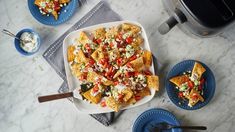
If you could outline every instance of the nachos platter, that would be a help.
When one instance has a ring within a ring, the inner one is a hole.
[[[90,114],[95,113],[102,113],[114,111],[118,111],[141,105],[151,100],[155,94],[155,92],[159,90],[159,81],[158,76],[154,75],[154,67],[152,63],[152,54],[150,51],[148,40],[145,32],[142,26],[138,23],[130,21],[120,21],[102,24],[101,24],[85,28],[72,32],[64,38],[63,46],[65,69],[69,88],[71,91],[78,87],[80,88],[79,92],[84,100],[73,99],[75,105],[79,111]]]

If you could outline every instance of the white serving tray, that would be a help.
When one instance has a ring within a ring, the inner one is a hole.
[[[98,28],[105,27],[107,28],[110,27],[116,26],[123,23],[131,23],[140,26],[142,31],[142,36],[144,39],[144,43],[141,47],[144,49],[151,51],[149,45],[148,39],[145,31],[141,24],[138,23],[133,21],[119,21],[115,22],[112,22],[100,24],[88,27],[74,31],[68,34],[65,38],[63,42],[63,52],[65,68],[66,73],[67,77],[68,86],[70,91],[73,91],[75,88],[80,87],[80,83],[78,79],[72,75],[67,58],[67,48],[68,46],[73,44],[74,40],[74,39],[79,37],[79,32],[83,31],[88,32],[90,32]],[[75,105],[79,112],[90,114],[100,113],[113,112],[113,110],[107,107],[104,108],[99,105],[94,104],[90,104],[88,101],[76,99],[77,98],[73,98],[74,105]],[[150,89],[151,91],[151,95],[149,96],[144,97],[144,98],[137,102],[133,105],[131,105],[121,108],[123,109],[127,109],[141,105],[146,103],[151,100],[154,96],[155,95],[155,91],[154,89]],[[156,73],[154,71],[154,66],[153,62],[151,68],[150,66],[150,70],[152,73]]]

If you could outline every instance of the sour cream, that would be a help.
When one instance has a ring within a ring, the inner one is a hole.
[[[20,37],[21,40],[22,38],[23,42],[20,43],[20,46],[24,51],[29,52],[35,52],[38,48],[38,36],[33,33],[28,32],[24,32]]]

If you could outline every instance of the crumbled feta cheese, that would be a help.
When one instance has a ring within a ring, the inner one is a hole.
[[[74,55],[77,55],[79,51],[78,49],[75,49],[73,52]]]
[[[110,62],[114,61],[117,57],[116,53],[115,55],[114,52],[110,52],[109,59]]]
[[[112,96],[115,97],[113,98],[117,100],[118,98],[118,89],[114,87],[112,87],[111,90]]]
[[[51,9],[46,10],[50,13],[54,10]]]
[[[135,51],[133,47],[134,46],[128,45],[127,45],[125,49],[126,51],[126,57],[128,58],[132,56],[133,54],[134,56]]]
[[[122,84],[119,84],[114,87],[120,92],[126,88],[126,86]]]
[[[131,32],[126,32],[128,33],[123,34],[122,38],[125,39],[131,35]]]

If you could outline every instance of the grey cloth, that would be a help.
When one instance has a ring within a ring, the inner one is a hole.
[[[60,37],[52,44],[49,47],[44,53],[43,56],[46,60],[59,75],[64,81],[58,91],[60,93],[68,92],[69,90],[66,80],[66,76],[64,67],[63,54],[63,41],[66,36],[71,32],[78,29],[97,24],[102,23],[116,21],[120,21],[121,19],[119,15],[112,10],[106,2],[102,1],[101,1],[90,11],[80,20],[76,23]],[[107,126],[114,122],[120,115],[123,111],[122,111],[118,113],[110,112],[112,113],[92,114],[91,115],[91,116],[101,123]]]

